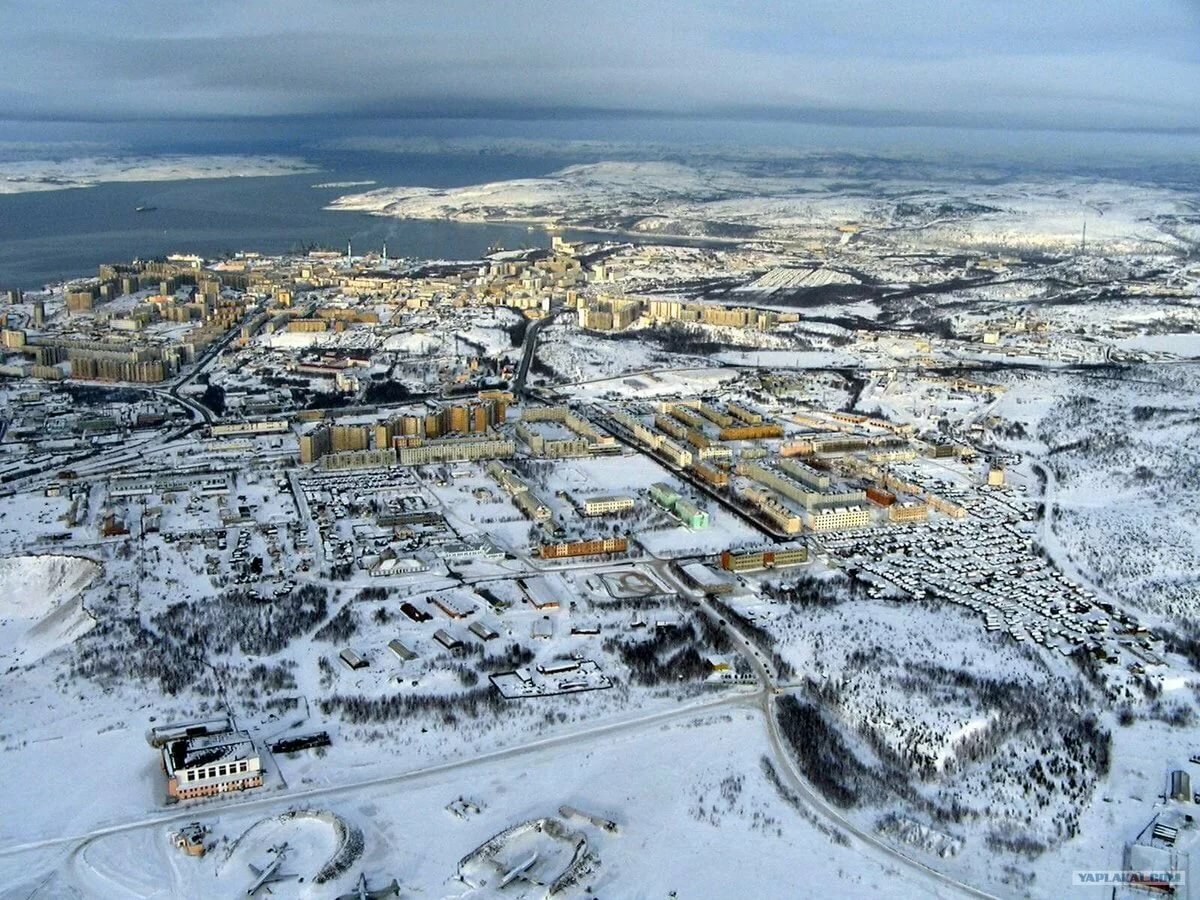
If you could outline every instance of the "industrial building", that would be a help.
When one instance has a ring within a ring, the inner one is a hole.
[[[208,434],[212,437],[221,437],[272,434],[280,434],[288,431],[289,425],[286,419],[276,419],[272,420],[248,421],[211,425]]]
[[[680,571],[684,579],[689,585],[698,589],[709,596],[715,596],[731,593],[734,587],[733,582],[715,572],[707,566],[697,562],[691,562],[680,567]]]
[[[454,650],[462,647],[462,641],[443,629],[437,629],[434,633],[434,639],[445,648],[450,650]]]
[[[494,545],[488,538],[482,538],[472,543],[462,542],[453,542],[442,545],[438,551],[443,561],[448,563],[484,559],[490,561],[499,561],[505,559],[505,553]]]
[[[406,662],[411,661],[417,658],[417,654],[409,648],[398,639],[393,639],[387,645],[388,649],[402,662]]]
[[[456,597],[452,594],[435,594],[428,601],[450,619],[464,619],[471,615],[475,610],[474,604]]]
[[[369,666],[369,661],[350,648],[346,648],[339,653],[339,657],[344,664],[352,670],[358,670]]]
[[[166,472],[155,474],[140,474],[111,477],[109,481],[109,493],[112,498],[191,491],[202,493],[227,493],[229,489],[229,473],[222,472]]]
[[[495,639],[499,637],[499,632],[483,621],[477,620],[468,625],[469,631],[481,640],[488,641]]]
[[[570,591],[567,585],[559,575],[553,573],[526,579],[522,583],[528,599],[532,606],[540,611],[557,610],[563,605],[563,598],[570,596]]]
[[[244,790],[261,786],[263,781],[260,757],[249,735],[244,732],[225,731],[177,738],[166,743],[162,750],[162,765],[167,778],[167,795],[176,800],[189,800],[227,792]]]

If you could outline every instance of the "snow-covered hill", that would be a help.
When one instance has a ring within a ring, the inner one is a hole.
[[[45,556],[20,556],[0,559],[0,662],[9,665],[28,664],[72,642],[92,628],[95,622],[82,606],[82,594],[101,572],[101,566],[92,560],[80,557],[49,555]]]

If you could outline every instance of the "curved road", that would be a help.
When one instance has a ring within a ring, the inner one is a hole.
[[[753,692],[724,693],[720,697],[701,700],[670,709],[605,724],[565,734],[538,739],[522,745],[489,752],[473,757],[349,783],[308,788],[283,790],[249,797],[202,802],[182,807],[175,811],[100,827],[79,834],[60,836],[0,847],[0,857],[38,850],[77,844],[71,855],[77,854],[90,842],[109,835],[201,819],[212,815],[244,812],[296,801],[396,785],[450,772],[457,772],[526,755],[533,752],[570,746],[603,736],[633,731],[725,706],[751,706],[760,689]]]
[[[937,896],[948,895],[994,900],[995,896],[958,880],[915,859],[853,823],[827,801],[798,771],[779,729],[775,708],[777,697],[793,689],[779,683],[766,656],[735,627],[716,611],[703,596],[696,595],[672,578],[668,581],[684,596],[689,596],[715,622],[726,621],[724,628],[730,639],[750,664],[759,680],[760,689],[754,693],[765,721],[768,738],[778,772],[792,790],[802,798],[812,811],[844,832],[854,837],[866,850],[875,854],[880,861],[903,867],[919,883]]]
[[[769,749],[781,778],[815,813],[855,839],[861,851],[874,857],[881,865],[902,868],[907,881],[928,890],[931,895],[988,898],[994,896],[959,881],[907,855],[849,821],[840,811],[830,805],[798,772],[778,727],[775,711],[776,697],[792,689],[778,682],[765,655],[728,621],[724,627],[735,647],[746,658],[757,676],[758,686],[752,691],[723,692],[719,697],[696,700],[671,709],[653,712],[458,760],[344,784],[282,790],[263,795],[207,802],[124,822],[113,823],[84,832],[0,847],[0,857],[61,847],[67,849],[71,867],[92,842],[107,836],[203,819],[213,815],[276,808],[287,803],[406,784],[450,772],[462,772],[538,752],[565,748],[616,734],[634,732],[723,707],[755,708],[763,715]],[[698,597],[675,580],[666,561],[658,560],[650,566],[684,597],[692,599],[715,623],[723,617],[702,597]]]

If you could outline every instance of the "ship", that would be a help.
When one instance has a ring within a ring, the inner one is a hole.
[[[140,205],[135,207],[135,211],[140,213],[145,212],[150,212],[155,211],[158,207],[147,205]]]

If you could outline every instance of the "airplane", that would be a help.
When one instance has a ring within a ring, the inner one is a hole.
[[[288,844],[286,843],[271,848],[269,852],[275,853],[275,857],[260,869],[252,863],[248,865],[256,879],[254,883],[247,891],[246,896],[255,896],[258,891],[265,888],[267,892],[271,893],[269,885],[283,880],[298,878],[298,874],[279,873],[278,871],[284,860],[284,854],[288,848]]]
[[[506,887],[516,879],[525,877],[527,872],[531,869],[538,858],[539,854],[535,851],[532,855],[515,866],[505,874],[501,881],[500,886],[502,888]]]
[[[399,884],[394,878],[388,886],[372,890],[368,889],[368,884],[365,873],[360,873],[360,877],[353,892],[341,895],[337,900],[383,900],[387,897],[399,895]]]

